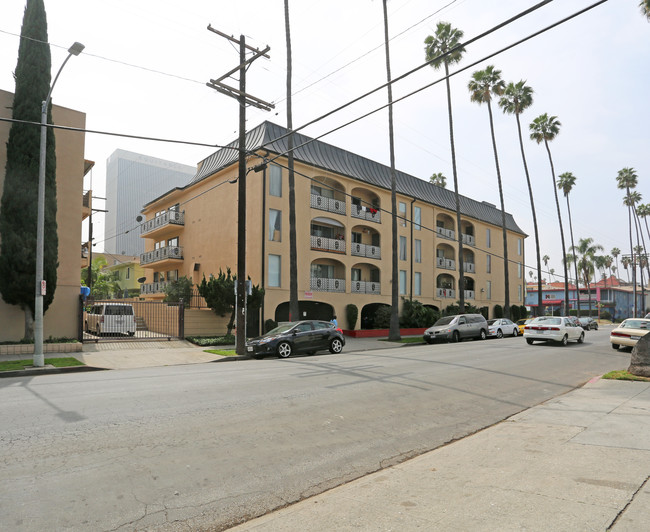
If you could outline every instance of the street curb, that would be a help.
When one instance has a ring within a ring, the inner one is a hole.
[[[102,371],[109,368],[102,368],[82,365],[84,366],[79,366],[63,367],[59,368],[51,366],[45,366],[41,368],[33,368],[18,370],[13,370],[0,372],[0,378],[20,377],[25,376],[45,375],[65,373],[87,372],[94,371]]]

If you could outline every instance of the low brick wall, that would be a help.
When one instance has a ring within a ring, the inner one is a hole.
[[[82,352],[83,343],[47,343],[43,345],[43,350],[44,354],[53,353],[71,353]],[[34,344],[8,344],[6,345],[0,345],[0,356],[25,355],[34,354]]]

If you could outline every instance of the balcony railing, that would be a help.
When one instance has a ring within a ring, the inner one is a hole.
[[[438,267],[438,268],[451,270],[455,270],[456,266],[455,265],[455,260],[442,257],[436,257],[436,263]]]
[[[172,259],[183,260],[183,250],[181,246],[166,246],[141,254],[140,261],[141,265],[157,262],[168,259]]]
[[[310,289],[313,291],[338,292],[345,292],[345,279],[324,278],[310,277]]]
[[[475,246],[475,239],[474,235],[466,234],[462,234],[462,240],[463,244],[466,244],[471,246]]]
[[[475,291],[473,290],[464,290],[464,298],[467,299],[471,299],[471,300],[475,299]]]
[[[323,237],[311,235],[310,239],[311,243],[311,249],[316,250],[329,251],[339,253],[346,253],[346,244],[345,240]]]
[[[174,211],[167,211],[156,216],[152,219],[146,221],[141,224],[141,234],[145,234],[154,230],[170,224],[179,225],[184,225],[184,212]]]
[[[323,196],[316,194],[311,193],[310,205],[311,207],[329,212],[345,215],[346,213],[346,205],[345,200],[340,200]]]
[[[474,273],[476,272],[475,267],[475,263],[467,262],[463,262],[463,271],[467,273]]]
[[[436,291],[437,297],[442,298],[455,298],[456,296],[456,292],[454,289],[444,288],[436,288]]]
[[[165,280],[156,282],[141,284],[140,289],[140,294],[157,294],[165,292],[165,288],[168,284]]]
[[[455,240],[455,231],[442,227],[436,227],[436,231],[438,235],[444,238]]]
[[[377,259],[381,258],[380,246],[376,246],[358,243],[352,243],[351,248],[351,255]]]
[[[380,282],[362,281],[351,281],[351,293],[380,294]]]
[[[363,206],[355,205],[353,204],[351,208],[351,217],[357,218],[378,223],[381,223],[381,212],[377,209]]]

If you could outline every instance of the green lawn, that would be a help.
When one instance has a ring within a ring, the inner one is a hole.
[[[68,367],[85,365],[82,362],[72,357],[65,357],[63,358],[48,358],[44,360],[44,364],[58,367]],[[4,361],[0,362],[0,371],[7,371],[20,370],[33,365],[33,359],[28,359],[26,360],[20,360]]]
[[[625,370],[620,370],[616,371],[612,371],[602,376],[602,378],[607,379],[621,380],[640,381],[650,382],[650,378],[639,376],[634,375]]]
[[[395,342],[396,343],[423,343],[424,341],[422,336],[418,336],[416,337],[405,337],[401,338],[401,340]],[[394,342],[393,340],[383,339],[380,341],[389,341]]]
[[[215,354],[223,356],[235,356],[237,355],[235,350],[212,349],[211,349],[207,350],[204,350],[204,352]]]

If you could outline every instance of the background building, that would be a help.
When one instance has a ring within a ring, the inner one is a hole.
[[[139,225],[136,219],[144,205],[164,191],[187,184],[196,173],[195,167],[185,165],[136,153],[118,149],[107,159],[106,178],[106,208],[104,249],[110,253],[120,255],[140,255],[144,250],[144,243],[139,237],[139,231],[134,229]]]

